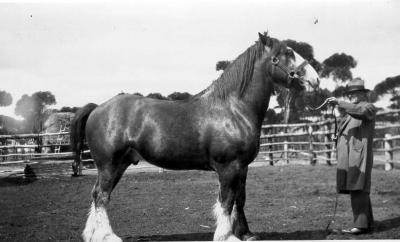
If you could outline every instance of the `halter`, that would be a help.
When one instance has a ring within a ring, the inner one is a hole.
[[[277,67],[286,74],[287,78],[287,87],[289,87],[292,85],[292,81],[295,79],[299,79],[303,78],[304,75],[298,75],[298,71],[308,64],[310,63],[306,60],[303,61],[300,65],[293,69],[288,68],[280,63],[280,59],[275,56],[273,58],[272,56],[271,62],[273,67]],[[274,73],[275,69],[276,68],[272,68],[272,73]]]

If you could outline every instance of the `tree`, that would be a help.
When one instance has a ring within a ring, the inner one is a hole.
[[[0,134],[14,134],[23,132],[23,122],[15,119],[11,117],[3,115],[0,115]]]
[[[24,117],[28,130],[32,132],[37,133],[41,131],[43,123],[45,119],[45,111],[47,106],[51,105],[56,104],[56,100],[54,95],[50,92],[47,91],[43,92],[40,91],[35,93],[30,96],[26,94],[22,96],[20,100],[17,101],[15,109],[15,114],[20,115]]]
[[[355,59],[350,55],[344,54],[346,53],[342,53],[340,54],[336,53],[331,56],[322,62],[323,65],[321,73],[321,77],[323,77],[327,78],[332,77],[334,81],[338,84],[347,82],[353,78],[352,74],[351,69],[356,67],[357,63]]]
[[[4,106],[8,106],[11,105],[12,101],[12,97],[11,94],[5,91],[0,91],[0,107]]]
[[[184,93],[178,92],[174,92],[169,95],[168,94],[168,99],[173,100],[184,100],[189,99],[192,95],[187,92],[182,92]]]
[[[133,95],[137,95],[142,97],[144,96],[140,93],[138,92],[134,92],[136,93],[133,93]]]
[[[147,95],[147,97],[155,99],[163,100],[167,100],[169,98],[164,97],[162,94],[158,93],[151,93]]]
[[[78,107],[67,107],[66,106],[62,107],[59,111],[58,109],[58,112],[69,112],[74,113],[80,108]]]
[[[400,75],[396,76],[387,78],[376,85],[373,90],[376,95],[377,99],[381,97],[386,94],[390,94],[391,96],[390,101],[392,102],[389,106],[389,108],[392,108],[396,109],[400,108],[400,93],[399,89],[400,85]]]

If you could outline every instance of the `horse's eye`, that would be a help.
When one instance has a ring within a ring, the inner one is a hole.
[[[297,73],[295,71],[291,71],[289,74],[289,76],[293,78],[294,77],[295,77]]]
[[[275,64],[279,63],[279,59],[277,57],[273,57],[272,59],[272,63]]]

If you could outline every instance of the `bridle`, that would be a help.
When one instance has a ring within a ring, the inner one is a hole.
[[[274,55],[271,59],[272,67],[272,74],[274,74],[276,68],[280,69],[287,77],[287,87],[291,87],[293,80],[295,80],[302,79],[304,75],[300,75],[298,74],[301,69],[309,63],[307,60],[305,60],[298,66],[294,68],[289,68],[281,64],[279,58],[278,58],[275,56]]]

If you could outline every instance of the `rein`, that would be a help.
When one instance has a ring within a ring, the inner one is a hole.
[[[331,114],[334,118],[334,132],[332,136],[331,135],[331,140],[335,142],[335,147],[337,144],[337,119],[335,114],[334,113],[334,106],[332,106]],[[324,106],[328,104],[328,98],[319,106],[314,108],[308,105],[306,105],[306,108],[311,109],[309,110],[316,111],[322,109]]]
[[[326,232],[329,232],[329,228],[332,223],[334,223],[336,215],[338,203],[338,193],[336,193],[335,200],[334,210],[332,219],[329,221],[325,229]],[[334,118],[334,133],[332,137],[331,136],[331,140],[335,142],[335,147],[337,144],[337,119],[335,115],[334,114],[334,106],[332,106],[332,109],[331,114]],[[315,108],[312,107],[308,105],[306,105],[307,108],[312,110],[315,111],[322,109],[324,106],[328,104],[328,99],[326,99],[321,105]]]

